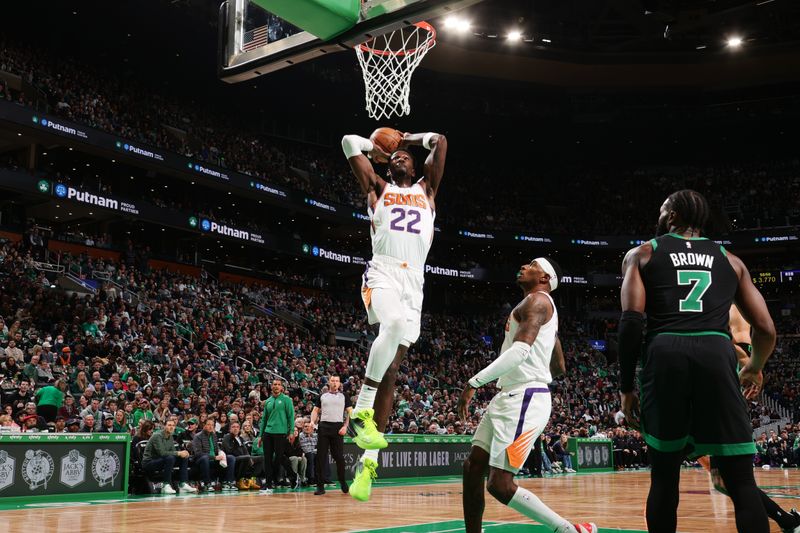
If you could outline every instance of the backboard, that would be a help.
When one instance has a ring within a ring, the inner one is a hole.
[[[359,21],[350,29],[330,40],[323,40],[265,10],[249,0],[227,0],[220,5],[219,17],[218,70],[220,78],[229,83],[237,83],[331,53],[350,50],[376,36],[429,19],[445,15],[477,3],[482,0],[372,0],[363,2]]]

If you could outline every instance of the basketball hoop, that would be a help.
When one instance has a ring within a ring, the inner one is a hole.
[[[366,93],[366,108],[370,117],[376,120],[398,116],[409,115],[411,110],[409,102],[411,79],[413,73],[429,50],[436,45],[436,31],[428,22],[419,22],[412,25],[375,37],[369,41],[355,47],[359,63],[362,69]]]

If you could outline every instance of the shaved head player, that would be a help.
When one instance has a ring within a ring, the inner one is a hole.
[[[343,150],[363,192],[366,196],[371,224],[372,256],[363,275],[362,294],[370,324],[380,323],[379,334],[372,344],[367,362],[364,382],[358,396],[352,419],[356,444],[365,451],[360,461],[349,494],[358,501],[369,500],[372,480],[376,478],[378,451],[388,445],[383,434],[393,402],[396,372],[408,348],[419,338],[425,263],[434,235],[435,199],[443,175],[448,142],[442,134],[429,133],[405,134],[396,151],[389,155],[370,140],[354,135],[347,135],[342,140]],[[411,145],[420,145],[431,151],[425,161],[423,177],[417,178],[413,154],[406,148]],[[367,152],[375,160],[389,161],[385,179],[379,176],[363,152]]]

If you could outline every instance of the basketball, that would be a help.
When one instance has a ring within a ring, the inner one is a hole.
[[[403,138],[403,134],[398,130],[388,127],[382,127],[375,130],[370,136],[371,141],[385,152],[389,154],[393,153],[398,147]]]

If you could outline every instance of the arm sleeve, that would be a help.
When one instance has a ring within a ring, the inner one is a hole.
[[[520,341],[516,341],[504,352],[488,366],[479,372],[469,380],[469,385],[475,388],[482,386],[499,378],[515,368],[528,356],[531,348],[529,344]]]
[[[260,425],[259,436],[261,436],[264,434],[268,419],[268,409],[267,411],[268,399],[265,403]]]
[[[644,314],[634,311],[624,311],[621,317],[619,327],[619,339],[620,391],[624,393],[631,392],[634,388],[634,381],[637,363],[640,358],[641,353],[644,323]]]
[[[357,135],[345,135],[342,140],[342,147],[345,154],[348,159],[362,153],[371,151],[375,146],[369,139],[361,137]]]
[[[236,451],[234,449],[235,442],[231,434],[226,434],[222,441],[221,446],[221,450],[225,453],[229,455],[236,455],[232,452]]]
[[[204,433],[201,431],[195,435],[192,440],[192,452],[195,457],[201,455],[202,449],[202,445],[200,437]]]
[[[288,401],[286,403],[287,427],[287,434],[291,434],[294,429],[294,408],[293,401],[287,396]]]
[[[148,441],[142,454],[142,463],[151,460],[153,457],[153,451],[155,447],[155,442],[151,435],[151,437]]]

